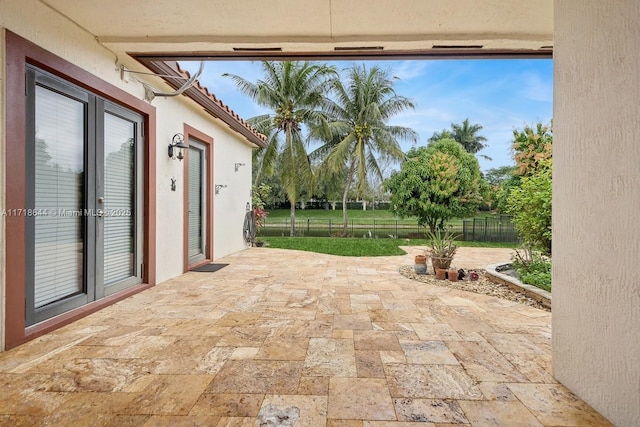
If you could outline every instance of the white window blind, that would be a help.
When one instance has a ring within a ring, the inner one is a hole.
[[[106,215],[104,219],[104,282],[105,286],[121,281],[135,274],[134,256],[135,240],[134,236],[135,216],[134,208],[135,192],[135,127],[134,123],[105,112],[104,169],[104,208]]]
[[[84,205],[84,148],[85,126],[85,104],[42,87],[37,86],[36,93],[35,182],[35,209],[46,214],[35,216],[34,291],[34,303],[37,308],[83,291],[84,232],[82,212]]]
[[[189,147],[189,193],[188,197],[189,203],[189,239],[189,257],[193,257],[203,253],[202,230],[202,162],[201,150],[193,147]]]

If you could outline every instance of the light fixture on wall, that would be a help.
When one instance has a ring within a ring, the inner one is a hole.
[[[225,188],[227,187],[226,183],[225,185],[217,184],[215,186],[215,194],[219,194],[221,188]]]
[[[180,162],[184,157],[183,149],[189,148],[185,143],[183,134],[177,132],[173,137],[171,142],[168,147],[168,156],[173,159],[178,159]]]
[[[235,172],[239,172],[238,171],[241,166],[245,166],[245,163],[235,163],[234,168],[235,166]]]

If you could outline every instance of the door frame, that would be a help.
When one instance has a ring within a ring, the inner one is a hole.
[[[209,263],[213,260],[213,199],[212,195],[213,187],[213,155],[214,141],[212,137],[185,123],[183,127],[184,141],[188,144],[191,138],[195,140],[206,147],[206,186],[205,201],[206,213],[203,219],[206,223],[205,230],[205,258],[195,263],[189,264],[189,233],[188,235],[189,219],[188,213],[189,207],[189,155],[185,156],[183,168],[183,179],[184,183],[183,188],[183,273],[202,265]]]
[[[144,118],[143,201],[145,207],[143,247],[143,283],[72,310],[26,328],[25,309],[26,239],[26,217],[19,215],[5,217],[6,274],[4,349],[9,349],[65,325],[149,287],[155,285],[156,273],[156,108],[142,100],[8,30],[5,30],[6,90],[6,104],[12,106],[6,110],[6,198],[5,206],[7,210],[24,210],[26,203],[26,121],[25,72],[26,64],[31,64],[90,91],[104,98],[141,114]]]

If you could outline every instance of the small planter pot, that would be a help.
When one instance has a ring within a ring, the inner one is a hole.
[[[432,256],[431,261],[434,271],[438,269],[443,269],[448,270],[450,266],[453,259],[454,258],[440,257],[436,257]]]
[[[435,278],[439,280],[445,280],[446,278],[446,274],[447,270],[443,268],[438,268],[436,269],[435,270]]]
[[[416,255],[415,258],[414,270],[416,274],[426,274],[427,272],[427,264],[426,266],[427,257],[424,255]]]
[[[448,273],[448,277],[449,281],[453,282],[457,282],[458,280],[458,271],[454,269],[449,269]]]
[[[414,272],[417,274],[427,274],[427,268],[426,264],[414,264]]]

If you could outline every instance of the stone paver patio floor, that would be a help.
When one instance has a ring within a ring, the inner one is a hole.
[[[611,424],[555,380],[551,373],[551,313],[497,298],[414,282],[396,273],[399,266],[412,263],[412,257],[350,258],[264,248],[253,248],[216,261],[230,265],[214,273],[191,272],[168,281],[49,334],[0,355],[0,426],[303,426],[360,427],[457,426],[602,426]],[[486,249],[458,253],[458,266],[483,268],[482,255],[504,254]]]

